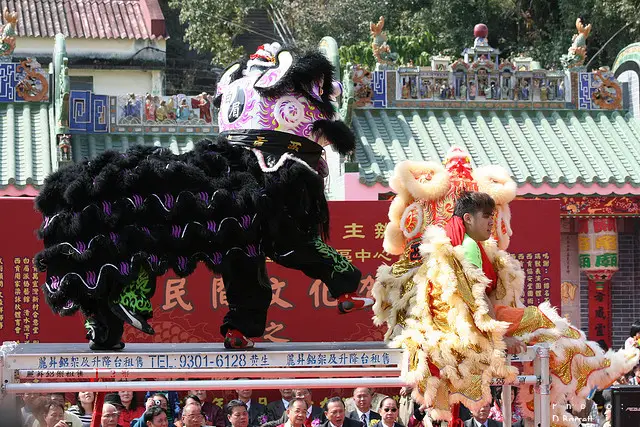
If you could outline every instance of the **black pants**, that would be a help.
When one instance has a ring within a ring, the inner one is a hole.
[[[226,258],[223,265],[223,277],[229,309],[220,330],[224,336],[229,328],[238,330],[248,337],[258,337],[263,335],[266,324],[267,312],[271,302],[272,292],[266,269],[265,259],[261,257],[247,258],[242,253],[235,256],[231,253]],[[361,272],[334,249],[318,238],[293,248],[281,245],[268,254],[273,261],[285,267],[299,270],[314,279],[320,279],[327,285],[330,295],[334,298],[357,290],[361,277]]]

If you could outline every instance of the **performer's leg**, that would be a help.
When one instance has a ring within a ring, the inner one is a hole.
[[[300,270],[310,277],[321,280],[326,284],[331,296],[339,300],[339,309],[343,313],[373,305],[374,301],[370,298],[357,297],[355,293],[360,283],[361,273],[355,266],[333,248],[318,237],[303,244],[293,247],[281,246],[274,254],[270,254],[274,261],[286,267]]]
[[[124,329],[124,322],[120,319],[107,307],[100,307],[97,312],[87,316],[85,323],[85,328],[87,331],[86,337],[90,342],[90,348],[93,350],[120,350],[124,348],[124,344],[121,340]]]
[[[261,256],[249,258],[239,252],[232,252],[223,259],[222,274],[229,310],[225,316],[220,331],[226,337],[225,346],[229,348],[243,348],[252,347],[253,343],[244,337],[261,337],[264,332],[266,324],[267,312],[271,302],[272,294],[271,286],[266,270],[265,258]],[[234,343],[244,338],[249,343]],[[236,333],[233,331],[239,331],[243,337]]]
[[[148,320],[152,317],[153,309],[150,301],[155,292],[156,286],[156,277],[151,275],[145,268],[140,268],[137,278],[126,285],[117,300],[110,302],[110,307],[113,313],[122,320],[128,323],[141,331],[151,335],[155,334],[153,328],[149,325]]]

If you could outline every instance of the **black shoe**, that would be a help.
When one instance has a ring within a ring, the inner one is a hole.
[[[124,306],[120,303],[113,303],[109,305],[112,313],[116,315],[120,320],[129,324],[135,328],[145,333],[150,335],[154,335],[155,331],[150,325],[144,317],[137,313],[133,312]]]
[[[101,315],[96,314],[86,319],[85,324],[85,329],[87,330],[86,337],[89,341],[91,350],[122,350],[125,346],[121,339],[124,328],[122,323],[117,319],[112,319],[111,323],[103,319]]]

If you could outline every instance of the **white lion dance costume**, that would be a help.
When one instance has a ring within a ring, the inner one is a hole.
[[[565,411],[567,401],[579,407],[592,389],[606,387],[637,364],[639,355],[637,350],[604,353],[596,343],[587,341],[584,333],[572,326],[547,303],[534,307],[524,307],[521,301],[524,278],[519,262],[506,252],[511,233],[508,203],[516,197],[516,186],[503,168],[492,166],[472,170],[468,156],[462,149],[452,148],[443,166],[434,162],[401,162],[389,184],[397,194],[390,208],[384,243],[385,251],[401,256],[395,264],[380,266],[374,288],[374,323],[388,325],[386,338],[392,346],[405,348],[409,353],[402,374],[407,383],[414,385],[413,397],[431,408],[431,418],[438,420],[451,420],[451,406],[460,403],[475,411],[491,401],[490,384],[493,377],[514,381],[518,369],[507,364],[505,337],[518,338],[528,345],[545,342],[550,343],[551,391],[553,422],[555,426],[573,426],[577,425]],[[496,202],[493,238],[481,244],[487,260],[479,269],[465,258],[461,245],[454,243],[448,232],[457,197],[464,191],[481,191],[489,194]],[[523,387],[517,398],[526,417],[533,418],[533,397],[531,387]]]

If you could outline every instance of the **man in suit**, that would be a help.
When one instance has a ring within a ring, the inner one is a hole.
[[[348,418],[346,416],[344,403],[340,397],[332,397],[326,402],[324,415],[328,419],[319,427],[366,427],[362,422]]]
[[[305,423],[305,427],[311,427],[315,424],[319,424],[325,421],[323,409],[312,405],[313,401],[311,391],[308,389],[292,389],[293,398],[303,399],[307,404],[307,417]],[[288,421],[288,415],[286,410],[278,420],[269,422],[262,427],[275,427],[284,424]]]
[[[502,427],[502,423],[488,418],[490,410],[490,404],[487,404],[481,408],[477,411],[471,411],[472,415],[472,418],[464,422],[464,427]]]
[[[238,400],[242,401],[246,405],[248,414],[248,427],[258,427],[267,422],[266,407],[251,398],[252,394],[252,389],[240,389],[236,391],[238,395]],[[230,425],[229,421],[226,425]]]
[[[362,387],[354,388],[353,395],[353,399],[356,409],[350,412],[347,417],[354,420],[361,421],[364,425],[366,427],[370,426],[372,421],[381,419],[381,415],[371,409],[372,395],[372,391],[370,388]]]
[[[293,397],[293,389],[282,389],[278,391],[280,391],[281,395],[281,399],[271,402],[267,406],[267,416],[269,421],[274,421],[279,419],[288,408],[289,403]]]

